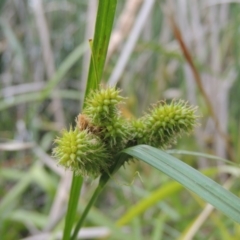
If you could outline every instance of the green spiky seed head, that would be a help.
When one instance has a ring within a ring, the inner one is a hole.
[[[77,174],[81,174],[83,176],[89,176],[94,178],[100,175],[102,171],[106,170],[108,166],[109,154],[108,154],[104,145],[100,139],[96,136],[88,132],[87,130],[80,131],[76,127],[74,130],[70,129],[69,131],[65,130],[62,131],[62,136],[57,138],[55,142],[57,145],[53,151],[54,156],[58,159],[58,163],[63,166],[73,171]]]
[[[116,117],[119,113],[118,106],[118,104],[122,102],[124,98],[119,95],[120,91],[113,87],[108,87],[108,88],[95,91],[94,90],[86,100],[86,106],[83,112],[85,114],[90,118],[93,125],[100,126],[104,125],[107,122],[112,122],[112,118]]]
[[[106,143],[108,145],[115,150],[121,150],[125,147],[128,140],[129,139],[128,122],[124,119],[120,117],[114,117],[111,122],[105,122],[103,125],[101,135],[102,138]]]
[[[196,108],[187,105],[187,103],[183,101],[178,102],[174,101],[170,104],[162,103],[156,106],[151,109],[150,113],[139,119],[131,121],[131,134],[133,137],[132,144],[147,144],[156,147],[160,147],[164,148],[175,141],[177,137],[181,136],[182,133],[187,133],[191,132],[196,124],[197,117],[195,114]]]
[[[57,138],[55,142],[57,145],[54,149],[54,155],[58,160],[59,164],[83,176],[97,177],[104,172],[108,172],[110,167],[113,165],[117,154],[125,148],[141,144],[147,144],[156,147],[165,148],[175,141],[177,137],[185,133],[191,132],[196,124],[197,117],[195,114],[196,108],[191,107],[185,101],[173,101],[168,105],[164,102],[156,105],[146,114],[142,118],[135,120],[126,120],[121,114],[118,105],[123,102],[124,98],[119,95],[120,91],[111,87],[94,91],[86,98],[86,106],[81,114],[79,114],[76,120],[76,129],[64,130],[61,137]]]
[[[135,119],[131,121],[131,126],[130,130],[132,138],[134,142],[133,143],[134,145],[141,144],[146,144],[147,141],[146,136],[146,125],[144,120],[144,116],[143,118],[137,119],[135,121]]]
[[[150,112],[145,118],[145,133],[148,139],[146,143],[152,146],[157,147],[165,147],[172,143],[176,140],[176,137],[181,136],[182,133],[190,133],[193,129],[196,124],[196,119],[199,118],[195,115],[196,109],[191,106],[189,106],[186,102],[182,101],[173,101],[168,105],[165,103],[161,104],[153,108]]]

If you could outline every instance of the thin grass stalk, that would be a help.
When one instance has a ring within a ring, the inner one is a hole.
[[[95,27],[94,37],[92,45],[92,54],[89,71],[87,84],[85,94],[85,99],[89,92],[93,89],[97,89],[99,86],[104,68],[108,47],[109,42],[113,24],[115,13],[117,2],[117,0],[103,0],[99,2],[97,13],[97,17]]]
[[[102,191],[109,180],[114,173],[121,167],[123,163],[128,157],[126,154],[121,154],[116,157],[116,163],[111,167],[110,171],[102,174],[100,178],[99,183],[92,196],[90,200],[85,208],[83,213],[80,218],[74,230],[71,240],[75,240],[78,234],[78,233],[82,226],[91,208],[95,202],[97,198]]]
[[[80,219],[79,220],[74,230],[73,234],[71,238],[71,240],[75,240],[78,234],[78,233],[82,226],[86,217],[88,214],[91,208],[95,202],[97,198],[103,189],[104,186],[102,186],[99,184],[95,190],[94,193],[91,198],[83,212]]]
[[[68,208],[66,216],[63,234],[63,240],[67,240],[70,238],[72,227],[74,223],[76,213],[77,209],[78,201],[82,185],[83,181],[83,178],[80,176],[76,176],[73,174],[71,187],[70,194],[70,198],[68,202]]]
[[[107,53],[108,46],[113,24],[117,2],[117,0],[99,0],[96,22],[95,27],[94,39],[91,48],[92,54],[87,84],[84,101],[92,90],[97,89],[99,85],[103,71]],[[69,240],[73,224],[74,218],[76,214],[77,206],[82,184],[83,178],[78,176],[73,175],[72,184],[67,215],[65,224],[64,235],[63,240]],[[92,197],[91,201],[84,212],[77,225],[71,238],[72,240],[76,238],[78,232],[81,227],[86,216],[102,189],[100,181],[95,194]],[[85,106],[85,100],[82,105]],[[70,205],[71,203],[75,206]],[[67,222],[70,221],[70,223]]]

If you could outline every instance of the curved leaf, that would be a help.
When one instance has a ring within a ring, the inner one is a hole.
[[[144,145],[139,145],[124,150],[124,152],[147,163],[171,177],[188,189],[195,193],[200,197],[211,204],[216,208],[235,221],[240,223],[240,199],[236,196],[230,192],[226,190],[218,184],[198,171],[183,162],[172,156],[160,150],[150,146]]]

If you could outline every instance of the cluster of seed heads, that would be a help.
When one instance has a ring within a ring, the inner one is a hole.
[[[107,171],[114,163],[115,157],[119,152],[125,148],[140,144],[147,144],[155,147],[164,148],[175,142],[176,138],[182,135],[182,133],[188,133],[192,131],[196,123],[197,116],[195,114],[196,108],[191,107],[185,101],[173,101],[169,104],[162,102],[157,104],[146,114],[142,117],[136,120],[128,120],[123,117],[119,109],[119,104],[123,103],[125,98],[119,95],[120,91],[112,87],[93,91],[86,100],[86,106],[82,113],[76,118],[76,128],[62,131],[62,135],[55,140],[56,144],[53,153],[59,164],[83,176],[89,176],[94,178]]]

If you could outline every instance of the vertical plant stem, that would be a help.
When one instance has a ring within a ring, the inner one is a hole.
[[[88,95],[91,89],[98,89],[99,85],[102,75],[106,58],[108,46],[112,29],[115,13],[117,2],[117,0],[99,0],[95,30],[94,37],[92,45],[92,56],[94,56],[94,62],[91,56],[91,59],[88,77],[87,85],[85,95]],[[97,72],[98,76],[95,76]]]
[[[93,42],[92,47],[92,54],[89,71],[87,85],[85,93],[85,100],[88,95],[90,91],[98,88],[102,75],[106,58],[108,46],[113,24],[117,2],[117,0],[99,0],[95,30]],[[67,240],[70,239],[71,230],[73,225],[75,214],[76,216],[77,205],[83,180],[82,177],[77,176],[73,176],[72,184],[66,219],[64,232],[64,236],[63,240]],[[73,235],[71,239],[76,238],[78,232],[81,227],[84,220],[91,207],[105,184],[102,187],[101,180],[99,185],[95,192],[82,217],[76,227]],[[92,60],[94,55],[94,61]]]
[[[74,230],[73,234],[71,238],[71,240],[75,240],[79,231],[82,226],[87,215],[89,211],[95,202],[97,198],[101,192],[104,186],[102,186],[99,184],[91,198],[86,207],[84,210],[83,214],[82,214],[80,219],[77,224]]]
[[[121,154],[116,157],[116,161],[109,171],[102,174],[100,179],[99,182],[98,186],[95,190],[92,196],[78,222],[74,230],[71,240],[75,240],[79,231],[81,228],[88,213],[95,202],[97,198],[102,191],[106,184],[114,173],[118,171],[119,168],[123,165],[124,161],[126,161],[128,157],[126,154]]]
[[[75,176],[75,174],[73,174],[71,189],[70,194],[70,198],[69,198],[67,214],[65,219],[65,223],[63,235],[63,240],[67,240],[70,239],[71,232],[72,228],[75,218],[78,202],[81,189],[83,181],[83,178],[80,176]]]

